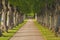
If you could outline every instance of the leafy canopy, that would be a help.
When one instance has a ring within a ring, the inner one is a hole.
[[[40,9],[44,7],[45,7],[46,2],[48,4],[52,4],[54,0],[9,0],[9,3],[13,5],[14,6],[18,6],[20,10],[21,11],[25,13],[30,13],[31,12],[36,13],[42,10]]]

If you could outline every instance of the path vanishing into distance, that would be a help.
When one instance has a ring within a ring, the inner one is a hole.
[[[44,40],[44,38],[41,34],[37,27],[35,25],[32,19],[29,19],[27,23],[16,32],[16,34],[9,40]]]

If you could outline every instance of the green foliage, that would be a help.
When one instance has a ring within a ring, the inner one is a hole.
[[[40,10],[41,12],[41,8],[45,7],[46,2],[48,4],[52,4],[54,0],[9,0],[10,4],[15,5],[13,6],[18,6],[20,10],[21,11],[25,13],[29,13],[33,11],[35,13],[39,12]]]

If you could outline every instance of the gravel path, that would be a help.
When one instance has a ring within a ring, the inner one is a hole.
[[[9,40],[44,40],[44,39],[40,33],[40,31],[36,28],[32,19],[29,19],[27,23],[21,28],[20,28],[18,32],[17,30],[17,33]]]

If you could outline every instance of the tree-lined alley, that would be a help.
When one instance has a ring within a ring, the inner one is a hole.
[[[19,24],[23,23],[24,19],[25,19],[26,15],[30,14],[31,15],[32,14],[34,16],[38,23],[39,23],[43,26],[47,27],[48,29],[53,31],[54,33],[55,31],[55,34],[57,37],[60,32],[60,26],[59,28],[60,24],[60,0],[0,0],[0,36],[3,36],[3,32],[7,32],[8,34],[8,30],[12,29]]]

